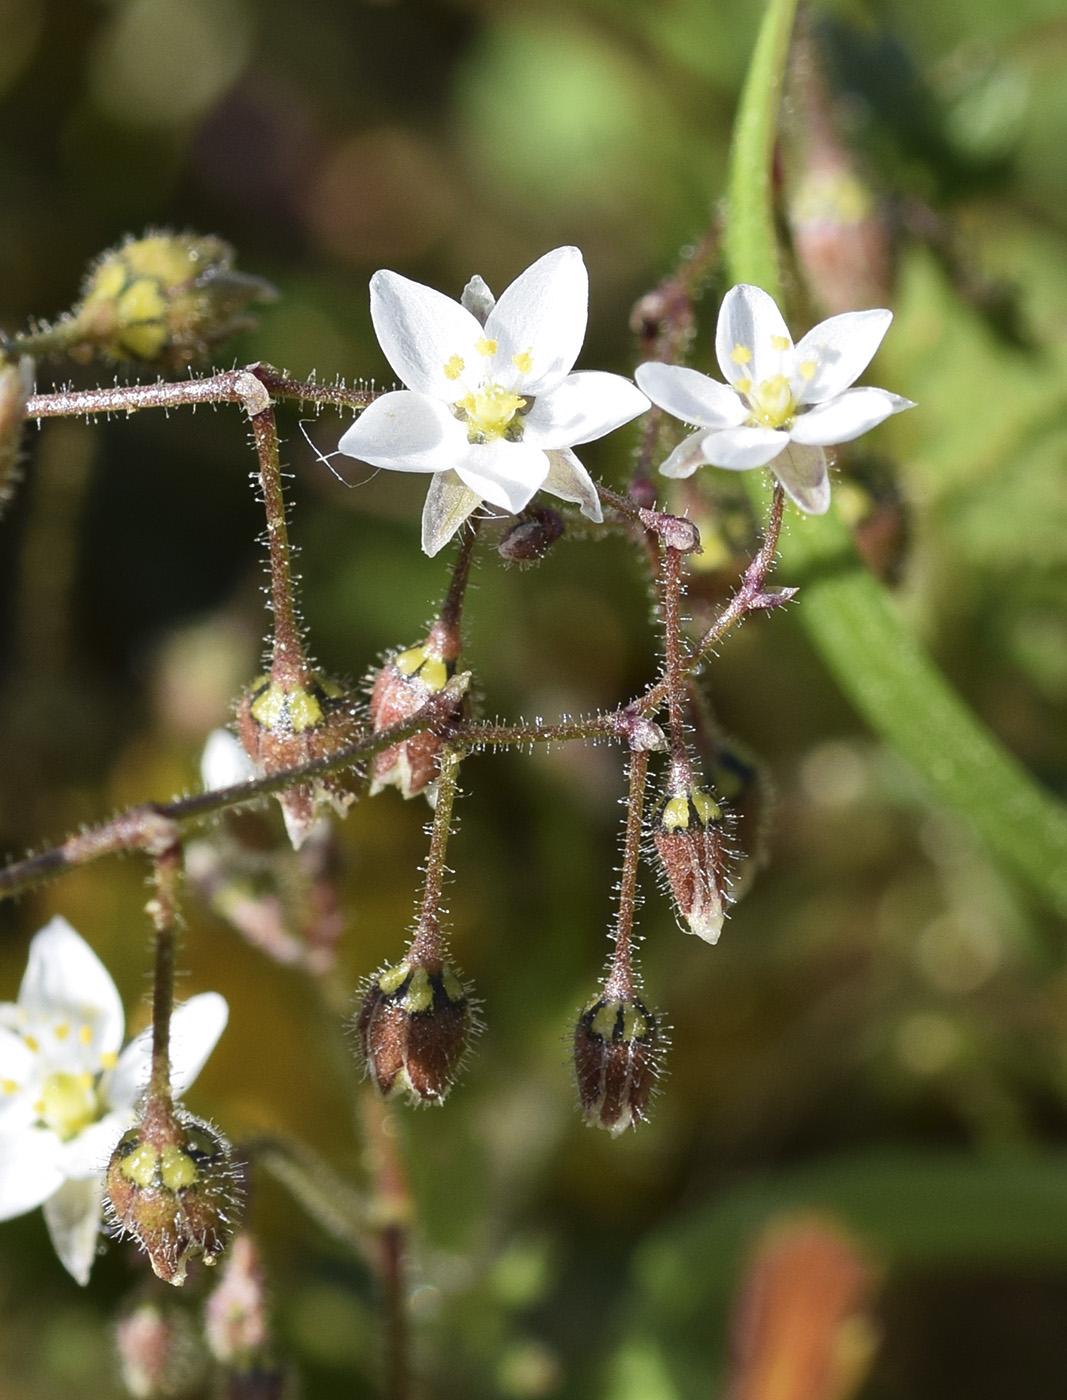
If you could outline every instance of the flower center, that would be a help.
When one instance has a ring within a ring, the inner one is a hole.
[[[750,425],[779,429],[785,426],[794,416],[796,407],[791,391],[789,379],[780,374],[764,380],[745,392],[752,411],[748,421]]]
[[[40,1100],[36,1106],[41,1120],[65,1141],[76,1136],[99,1117],[99,1105],[94,1085],[94,1077],[87,1073],[77,1074],[58,1072],[51,1075],[44,1081]]]
[[[491,381],[457,401],[456,408],[467,423],[468,440],[473,444],[482,444],[502,438],[512,441],[521,439],[523,426],[517,418],[528,406],[528,400]]]

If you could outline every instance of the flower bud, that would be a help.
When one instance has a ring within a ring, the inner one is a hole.
[[[550,548],[563,534],[565,528],[563,518],[557,510],[531,503],[521,517],[504,532],[497,547],[499,555],[508,563],[532,564],[543,558]]]
[[[727,839],[722,809],[706,790],[694,787],[684,792],[667,796],[655,813],[652,823],[653,840],[663,873],[673,895],[677,910],[691,932],[712,944],[717,943],[722,927],[728,895],[729,878],[727,872],[734,853]]]
[[[73,352],[98,350],[116,360],[136,359],[178,369],[206,356],[218,343],[255,322],[247,315],[248,304],[273,299],[276,290],[263,279],[238,272],[233,268],[234,250],[218,237],[156,233],[125,243],[103,254],[87,276],[82,299],[65,323],[64,336]]]
[[[370,716],[375,733],[411,717],[433,697],[442,691],[455,674],[460,654],[460,640],[454,628],[438,622],[423,643],[393,655],[376,675],[370,697]],[[435,804],[441,737],[426,729],[381,752],[374,760],[370,795],[375,795],[391,784],[398,787],[406,799],[424,792],[431,804]],[[460,718],[465,706],[461,698],[454,707],[455,718]]]
[[[269,1339],[264,1282],[257,1249],[251,1236],[242,1232],[234,1239],[220,1281],[208,1301],[205,1314],[205,1337],[212,1355],[223,1365],[241,1371],[254,1370],[265,1362],[269,1349]]]
[[[661,1069],[665,1042],[656,1017],[635,996],[621,1001],[601,994],[584,1008],[575,1028],[573,1055],[579,1098],[587,1124],[608,1130],[614,1138],[628,1128],[646,1120],[650,1099]]]
[[[387,1099],[406,1092],[413,1103],[441,1103],[451,1088],[469,1044],[473,1026],[469,993],[450,964],[439,960],[427,965],[410,958],[382,970],[371,979],[362,1002],[356,1025],[367,1070],[377,1090]]]
[[[116,1230],[134,1235],[147,1253],[153,1270],[161,1280],[177,1285],[184,1283],[188,1262],[201,1257],[211,1265],[224,1250],[232,1230],[232,1214],[240,1197],[229,1144],[209,1125],[158,1100],[151,1103],[140,1124],[130,1129],[119,1141],[108,1164],[105,1183],[111,1221]]]
[[[240,702],[237,713],[238,734],[244,750],[259,771],[268,775],[332,755],[358,741],[363,731],[353,705],[338,684],[316,674],[308,684],[281,684],[266,674],[253,683]],[[356,796],[353,778],[342,774],[328,774],[287,790],[278,797],[292,845],[298,850],[312,830],[320,804],[327,801],[342,816]]]
[[[159,1299],[143,1298],[123,1313],[116,1326],[116,1346],[121,1377],[126,1391],[137,1400],[174,1400],[195,1390],[202,1382],[206,1359],[188,1314]]]

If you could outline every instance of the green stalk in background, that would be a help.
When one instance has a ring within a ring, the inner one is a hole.
[[[834,510],[825,517],[805,517],[782,537],[783,581],[802,585],[800,616],[810,638],[840,686],[862,716],[916,767],[933,798],[968,817],[999,861],[1060,912],[1067,914],[1067,809],[1040,787],[959,698],[901,619],[890,596],[858,559],[846,527]],[[797,0],[769,0],[736,118],[729,184],[729,215],[725,246],[731,281],[756,284],[781,301],[773,216],[771,174],[780,100]],[[747,476],[762,503],[768,498],[763,473]]]

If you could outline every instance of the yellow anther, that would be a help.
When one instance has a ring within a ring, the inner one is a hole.
[[[527,349],[512,356],[512,363],[521,373],[526,374],[530,373],[533,363],[532,353],[531,349]]]
[[[466,415],[468,422],[468,437],[470,441],[482,443],[503,437],[511,426],[517,412],[525,406],[526,400],[498,384],[490,383],[458,400],[457,407]]]
[[[5,1078],[0,1081],[0,1090],[7,1095],[14,1094],[18,1088],[16,1081]]]
[[[809,381],[814,378],[818,365],[816,360],[808,360],[798,365],[798,372],[804,380]]]
[[[68,1022],[61,1022],[54,1027],[54,1034],[56,1039],[62,1042],[69,1036],[71,1027]]]
[[[83,1046],[87,1046],[91,1044],[93,1037],[92,1027],[88,1023],[84,1023],[79,1027],[78,1034],[79,1041]]]
[[[772,348],[779,352],[783,352],[789,350],[792,344],[788,336],[784,336],[776,335],[771,337],[771,342]]]
[[[453,354],[444,366],[444,373],[447,379],[454,381],[459,378],[465,367],[463,359],[457,354]]]
[[[497,341],[483,337],[476,342],[475,347],[479,354],[485,357],[489,357],[497,354],[498,345]]]
[[[740,393],[747,396],[751,388],[751,378],[744,377],[734,381],[734,388]]]
[[[114,1068],[118,1060],[117,1052],[107,1051],[101,1053],[99,1058],[101,1066],[105,1070]]]
[[[752,361],[752,351],[746,346],[742,344],[737,344],[733,349],[730,357],[735,364],[742,365],[746,365]]]
[[[28,1034],[23,1037],[25,1045],[31,1052],[35,1052],[39,1051],[39,1041],[33,1036]]]

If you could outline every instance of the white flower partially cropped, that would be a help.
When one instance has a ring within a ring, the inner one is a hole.
[[[422,542],[426,554],[435,555],[483,501],[511,513],[520,512],[540,488],[577,505],[591,521],[603,519],[596,489],[571,447],[600,438],[649,408],[648,400],[627,378],[605,372],[571,372],[585,337],[588,302],[588,275],[579,249],[565,246],[543,256],[515,280],[496,302],[481,277],[471,279],[460,303],[391,271],[376,271],[370,284],[372,322],[386,358],[405,388],[376,398],[342,437],[338,450],[379,468],[434,474],[423,515]]]
[[[724,298],[717,325],[716,354],[726,385],[689,368],[652,362],[637,367],[636,382],[658,407],[701,430],[681,443],[661,466],[663,475],[688,478],[702,463],[737,470],[768,465],[786,492],[804,512],[824,514],[830,503],[830,487],[823,447],[853,440],[893,414],[914,406],[913,402],[879,388],[851,387],[873,357],[893,318],[885,308],[838,315],[818,324],[795,346],[774,299],[757,287],[744,284],[733,287]]]
[[[94,1260],[101,1219],[104,1174],[112,1150],[132,1121],[150,1069],[151,1030],[144,1031],[123,1049],[124,1014],[116,986],[95,953],[65,920],[57,916],[34,937],[17,1003],[0,1004],[0,1221],[43,1206],[47,1227],[60,1260],[79,1283],[86,1284]],[[171,1028],[172,1085],[179,1095],[194,1081],[225,1027],[229,1010],[222,996],[211,992],[195,996],[175,1010]]]

